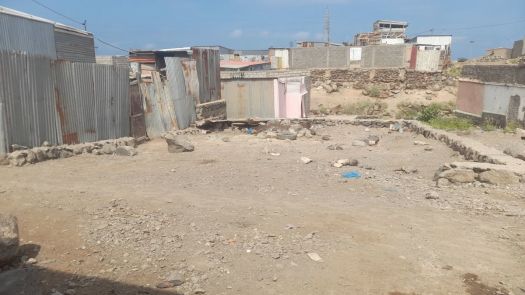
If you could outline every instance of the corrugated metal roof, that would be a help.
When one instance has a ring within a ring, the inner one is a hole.
[[[64,24],[40,17],[36,16],[23,12],[12,9],[2,6],[0,6],[0,14],[10,15],[15,17],[22,18],[38,22],[50,24],[58,28],[78,33],[86,35],[92,35],[92,34],[84,30],[79,29],[74,27],[68,26]]]
[[[54,28],[52,24],[26,19],[3,13],[0,13],[0,50],[9,50],[27,52],[28,54],[39,55],[51,58],[52,59],[56,59],[56,52],[54,34]]]

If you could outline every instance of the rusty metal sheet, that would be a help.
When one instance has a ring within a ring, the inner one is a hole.
[[[181,60],[184,78],[185,80],[185,85],[187,94],[193,98],[195,105],[200,104],[199,93],[200,89],[199,88],[199,83],[195,60]]]
[[[144,82],[139,83],[140,89],[143,100],[143,107],[144,111],[147,135],[152,138],[161,136],[164,132],[169,131],[178,127],[176,117],[174,104],[166,84],[162,79],[159,72],[154,71],[152,74],[152,83]]]
[[[138,83],[136,83],[129,86],[130,106],[130,114],[131,134],[133,137],[138,138],[146,136],[146,130],[144,113],[141,94],[140,89]]]
[[[195,123],[196,118],[195,103],[194,98],[189,95],[186,86],[186,80],[184,74],[182,63],[183,59],[176,57],[165,57],[166,67],[166,71],[170,93],[175,109],[177,124],[180,129],[188,128],[191,124]]]
[[[199,103],[204,103],[221,99],[220,82],[220,57],[218,49],[206,48],[193,48],[193,58],[196,62],[196,65],[199,83]]]

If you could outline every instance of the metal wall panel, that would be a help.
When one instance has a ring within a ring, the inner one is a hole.
[[[259,118],[267,119],[275,117],[274,98],[274,79],[262,79],[258,80],[243,80],[223,81],[223,96],[226,100],[227,112],[227,117],[229,120],[236,119]]]
[[[57,59],[69,61],[73,62],[96,63],[94,41],[93,36],[63,30],[59,29],[54,29],[54,37],[56,49],[56,53]]]
[[[178,128],[183,129],[188,128],[191,124],[195,123],[196,118],[195,103],[194,98],[190,95],[188,93],[186,86],[186,81],[184,74],[182,63],[183,59],[175,57],[165,57],[166,67],[166,72],[171,96],[174,104]]]
[[[177,123],[174,104],[169,91],[168,87],[161,78],[159,72],[153,71],[152,74],[152,83],[142,82],[139,84],[143,98],[146,128],[147,134],[150,138],[161,136],[163,133],[177,128]]]
[[[199,79],[199,87],[200,103],[204,103],[221,99],[220,82],[220,59],[219,50],[207,48],[193,48],[193,57],[196,61],[197,72]]]
[[[55,107],[53,75],[51,59],[41,56],[33,56],[20,53],[0,51],[0,101],[4,109],[4,137],[7,145],[17,144],[27,146],[39,146],[44,140],[57,145],[61,141],[61,137],[57,131],[57,116]]]
[[[45,56],[52,59],[56,59],[56,52],[54,34],[54,26],[51,24],[28,19],[7,14],[0,13],[0,50],[9,50],[25,52],[29,54]]]

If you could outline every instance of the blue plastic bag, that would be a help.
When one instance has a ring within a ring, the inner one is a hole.
[[[361,178],[361,174],[357,171],[354,170],[352,171],[345,172],[341,174],[343,178],[348,179],[357,179]]]

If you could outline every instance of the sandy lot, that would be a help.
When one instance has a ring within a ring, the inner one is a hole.
[[[189,136],[197,149],[192,153],[168,154],[165,141],[157,140],[139,146],[137,157],[125,157],[85,155],[67,159],[50,161],[20,168],[0,167],[0,211],[18,215],[23,243],[34,250],[38,263],[31,266],[40,276],[46,292],[74,290],[75,294],[410,294],[525,294],[525,184],[509,187],[472,186],[437,188],[431,178],[440,164],[462,158],[442,143],[427,140],[409,133],[390,133],[385,129],[367,130],[363,127],[336,126],[322,128],[320,135],[331,135],[331,140],[323,141],[320,136],[289,141],[263,139],[233,131]],[[353,147],[350,142],[370,134],[381,136],[380,144],[370,147]],[[155,289],[156,285],[175,273],[187,281],[177,288]],[[335,168],[330,164],[340,158],[358,159],[360,167]],[[362,174],[360,179],[345,180],[340,173],[354,170]],[[414,140],[428,141],[433,148],[432,152],[413,144]],[[344,150],[328,150],[328,145],[342,143]],[[300,156],[310,157],[314,162],[303,165]],[[394,171],[402,167],[418,172],[412,173]]]

